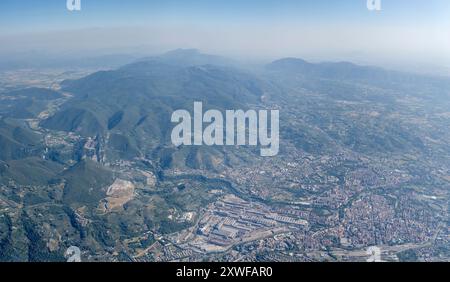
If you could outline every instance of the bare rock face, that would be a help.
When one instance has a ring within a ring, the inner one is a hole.
[[[131,181],[124,180],[117,178],[112,185],[108,187],[107,192],[107,197],[101,201],[100,205],[100,209],[101,209],[105,212],[110,212],[122,208],[124,204],[128,202],[133,199],[134,195],[135,186]]]

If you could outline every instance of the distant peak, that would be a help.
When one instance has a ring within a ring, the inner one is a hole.
[[[284,58],[274,61],[266,66],[266,68],[274,70],[282,70],[280,69],[288,70],[286,69],[292,70],[301,68],[302,69],[309,68],[314,65],[302,59],[289,57],[288,58]]]
[[[307,62],[307,61],[300,58],[289,57],[285,57],[287,58],[283,58],[275,61],[273,62],[287,62],[304,63],[309,64],[309,62]]]
[[[145,58],[140,61],[150,61],[153,63],[157,62],[173,66],[189,66],[208,65],[212,65],[227,66],[233,64],[232,60],[219,56],[207,54],[203,53],[196,49],[176,49],[154,57]]]
[[[196,55],[200,54],[200,51],[196,49],[184,49],[181,48],[177,49],[166,52],[163,56],[178,56],[182,55],[183,56]]]

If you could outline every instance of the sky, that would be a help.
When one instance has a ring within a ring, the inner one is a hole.
[[[0,53],[38,51],[51,53],[72,52],[91,52],[98,49],[107,52],[158,52],[178,48],[195,48],[206,52],[243,58],[259,58],[300,57],[311,60],[347,60],[365,63],[425,64],[446,67],[450,67],[450,0],[381,0],[381,11],[368,11],[366,0],[161,0],[81,0],[81,11],[67,11],[66,0],[0,0]]]

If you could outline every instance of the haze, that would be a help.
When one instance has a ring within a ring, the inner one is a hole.
[[[82,11],[68,12],[65,0],[49,0],[39,4],[29,0],[15,1],[7,0],[0,2],[0,55],[22,54],[30,51],[47,54],[99,54],[128,53],[151,54],[178,48],[196,48],[205,52],[223,55],[249,61],[268,60],[283,57],[300,57],[314,61],[350,61],[358,63],[407,68],[426,68],[447,69],[450,65],[450,2],[445,0],[419,1],[382,0],[382,11],[368,11],[365,0],[346,0],[342,1],[322,0],[317,1],[233,0],[154,1],[82,0]]]

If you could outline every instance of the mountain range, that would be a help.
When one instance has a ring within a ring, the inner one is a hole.
[[[346,219],[348,209],[368,195],[374,199],[382,198],[395,206],[392,213],[398,211],[417,227],[433,221],[413,221],[430,211],[441,217],[440,205],[418,200],[418,195],[434,191],[446,198],[445,190],[448,185],[445,174],[449,170],[450,134],[447,128],[450,109],[450,78],[418,75],[343,62],[312,63],[296,58],[286,58],[274,61],[258,69],[246,68],[232,60],[191,50],[178,49],[159,56],[135,59],[111,70],[98,71],[76,79],[66,79],[51,89],[26,86],[0,93],[0,184],[2,188],[0,206],[5,203],[24,212],[8,214],[8,220],[0,220],[8,231],[0,234],[0,259],[62,258],[65,246],[58,237],[82,246],[94,257],[99,253],[102,260],[115,253],[126,261],[129,248],[121,243],[150,231],[156,235],[144,242],[153,243],[155,238],[195,229],[202,213],[225,192],[249,202],[267,205],[276,210],[287,207],[298,214],[308,214],[311,227],[302,231],[307,236],[319,230],[338,230],[334,224],[345,222],[351,227],[358,220]],[[280,154],[272,158],[260,157],[258,150],[249,146],[173,146],[170,141],[172,112],[178,109],[192,110],[194,101],[202,101],[205,109],[280,109]],[[31,236],[40,244],[45,241],[51,246],[40,252],[37,245],[30,243]],[[376,236],[383,244],[394,244],[393,238]],[[411,207],[399,206],[398,201],[406,197]],[[410,210],[422,210],[425,205],[429,208],[417,215]],[[58,227],[48,228],[50,221],[58,222]],[[196,220],[172,219],[192,216]],[[333,236],[332,243],[340,240]]]

